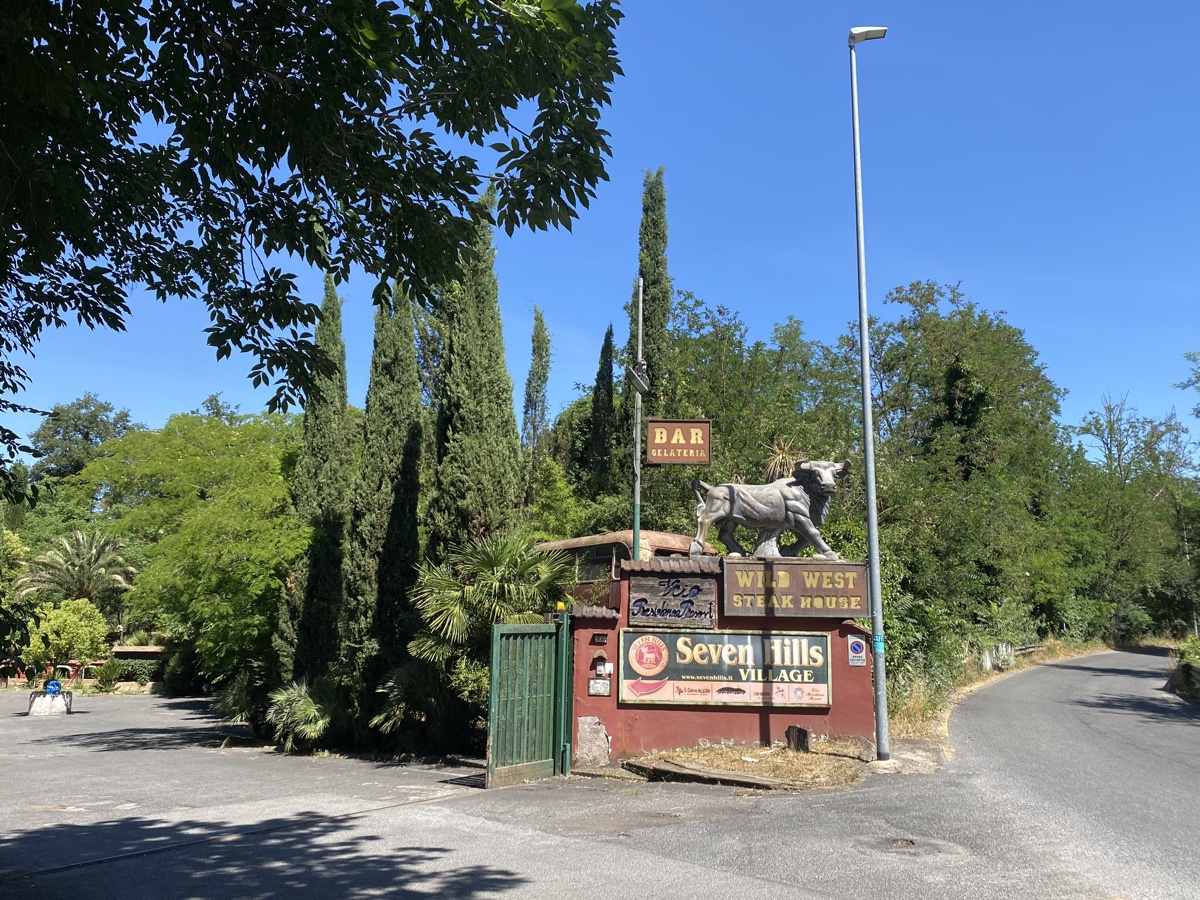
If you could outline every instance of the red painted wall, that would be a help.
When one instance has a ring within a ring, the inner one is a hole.
[[[574,700],[575,732],[572,746],[578,746],[578,718],[595,715],[610,737],[610,760],[639,755],[650,750],[695,746],[701,737],[715,744],[731,739],[735,744],[767,744],[783,740],[789,724],[811,728],[815,735],[875,739],[873,686],[870,666],[851,667],[848,662],[848,635],[867,635],[853,621],[824,618],[788,618],[786,630],[830,633],[830,670],[832,703],[831,707],[748,708],[690,705],[673,706],[619,703],[617,698],[620,645],[618,631],[627,625],[629,583],[627,576],[612,586],[619,597],[619,619],[574,618]],[[614,665],[611,679],[612,697],[588,696],[588,679],[595,676],[597,656]],[[763,630],[762,618],[726,616],[718,612],[717,630]],[[606,644],[596,644],[593,635],[608,635]]]

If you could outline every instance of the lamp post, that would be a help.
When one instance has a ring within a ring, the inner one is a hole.
[[[865,256],[856,60],[856,45],[863,41],[884,38],[887,27],[853,27],[849,33],[854,172],[857,239],[857,261],[863,433],[868,543],[869,598],[871,610],[877,756],[879,760],[888,760],[890,756],[887,715],[886,674],[883,627],[874,452],[871,381],[870,368]]]

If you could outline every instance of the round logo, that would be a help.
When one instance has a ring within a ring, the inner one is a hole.
[[[50,696],[57,696],[61,693],[62,689],[61,683],[56,680],[51,680],[45,684],[45,693]]]
[[[864,653],[866,649],[865,643],[861,640],[856,639],[850,642],[850,649],[851,653],[858,654]]]
[[[628,661],[633,670],[643,677],[651,677],[660,673],[666,668],[669,657],[668,647],[661,639],[653,635],[642,635],[633,641],[629,648],[628,655]]]

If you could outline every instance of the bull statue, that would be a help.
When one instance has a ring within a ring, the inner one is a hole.
[[[788,556],[793,556],[809,544],[826,559],[839,559],[837,555],[821,537],[818,528],[826,519],[830,497],[837,491],[837,480],[847,476],[850,462],[802,461],[795,464],[792,478],[784,478],[762,485],[725,484],[711,486],[697,479],[692,482],[697,498],[697,535],[690,548],[690,556],[701,556],[708,528],[719,524],[719,539],[729,550],[731,556],[747,555],[747,551],[735,538],[734,529],[737,524],[759,531],[753,557],[780,557],[778,538],[784,530],[792,531],[799,540],[785,549]]]

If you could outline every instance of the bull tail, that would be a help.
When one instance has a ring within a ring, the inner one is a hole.
[[[692,481],[692,487],[699,503],[703,504],[705,501],[707,492],[711,490],[711,486],[698,478],[694,478]],[[703,488],[705,495],[701,495],[700,488]]]

